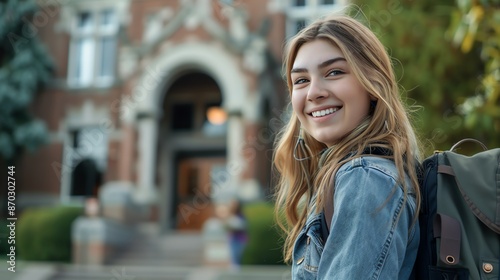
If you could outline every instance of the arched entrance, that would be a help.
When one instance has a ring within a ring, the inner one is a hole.
[[[214,80],[207,74],[197,71],[191,71],[183,73],[176,78],[166,92],[162,107],[163,111],[159,126],[160,130],[159,140],[161,155],[163,159],[171,162],[173,178],[170,182],[173,186],[172,191],[166,194],[172,205],[170,220],[173,222],[172,227],[179,230],[200,230],[205,220],[213,215],[212,190],[212,174],[219,169],[224,169],[226,164],[227,115],[222,107],[222,97],[220,88]]]
[[[230,172],[219,172],[220,181],[229,177],[234,186],[238,186],[245,163],[242,154],[244,139],[244,122],[245,114],[251,106],[253,99],[249,99],[249,87],[248,82],[238,63],[237,57],[216,43],[187,42],[182,44],[166,47],[143,72],[132,89],[131,102],[123,102],[121,110],[123,119],[126,124],[134,127],[137,132],[137,190],[134,198],[140,203],[158,206],[158,216],[162,230],[169,230],[177,228],[177,222],[171,218],[176,216],[175,212],[176,174],[176,168],[174,147],[179,148],[186,146],[193,147],[219,147],[222,142],[203,138],[190,138],[188,142],[180,140],[174,143],[165,132],[165,127],[160,127],[166,115],[163,105],[173,84],[184,75],[189,74],[188,70],[194,70],[204,73],[215,81],[222,96],[222,107],[228,113],[226,143],[225,147],[226,159]]]

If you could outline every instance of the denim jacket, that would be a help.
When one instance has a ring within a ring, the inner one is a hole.
[[[321,237],[321,219],[324,212],[316,213],[312,210],[307,219],[305,226],[299,234],[294,245],[292,271],[292,279],[339,279],[343,280],[376,279],[409,279],[416,256],[420,237],[418,223],[413,223],[416,206],[415,195],[410,191],[405,203],[401,184],[396,187],[398,173],[395,164],[390,160],[372,156],[367,156],[353,159],[342,166],[338,171],[335,178],[334,211],[331,223],[330,234],[325,245]],[[411,187],[411,181],[406,177],[406,184]]]

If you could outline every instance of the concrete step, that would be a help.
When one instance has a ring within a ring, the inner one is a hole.
[[[200,266],[203,261],[203,242],[201,233],[197,232],[172,232],[164,234],[160,234],[154,225],[148,227],[144,227],[134,240],[134,242],[123,251],[116,255],[111,262],[112,265],[119,266],[174,266],[187,267]]]
[[[81,267],[69,266],[60,269],[50,280],[140,280],[158,280],[162,279],[167,280],[183,280],[187,279],[193,267],[174,267],[140,266],[112,266],[90,267]]]
[[[262,280],[286,280],[291,279],[290,270],[287,266],[271,266],[243,267],[238,270],[231,270],[213,267],[158,267],[138,266],[130,267],[106,266],[99,268],[95,268],[77,269],[69,267],[61,270],[53,277],[49,280],[161,280],[253,280],[257,279]]]
[[[67,264],[45,263],[20,262],[18,268],[14,274],[8,271],[4,267],[0,267],[0,279],[5,280],[161,280],[253,280],[257,279],[262,280],[287,280],[291,279],[290,268],[286,266],[244,266],[237,270],[233,270],[221,267],[169,266],[115,266],[111,265],[101,266],[83,266]]]

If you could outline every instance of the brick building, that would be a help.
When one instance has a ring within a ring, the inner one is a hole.
[[[46,122],[50,132],[50,143],[35,153],[24,157],[18,169],[24,176],[18,179],[19,190],[18,202],[22,208],[32,205],[69,203],[82,204],[86,197],[98,195],[101,188],[109,183],[131,187],[135,203],[151,206],[150,219],[157,222],[165,229],[199,229],[202,223],[213,211],[213,204],[235,195],[246,200],[261,199],[269,194],[271,186],[271,163],[273,136],[282,123],[282,113],[287,101],[287,92],[281,76],[282,49],[286,39],[310,20],[318,16],[341,8],[339,1],[327,0],[219,0],[39,0],[41,9],[35,16],[32,24],[53,57],[57,69],[54,81],[37,99],[34,105],[35,114]]]

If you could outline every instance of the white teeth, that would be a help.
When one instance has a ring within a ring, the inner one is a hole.
[[[333,113],[337,111],[340,108],[331,108],[327,109],[318,111],[312,112],[313,117],[318,117],[328,115]]]

